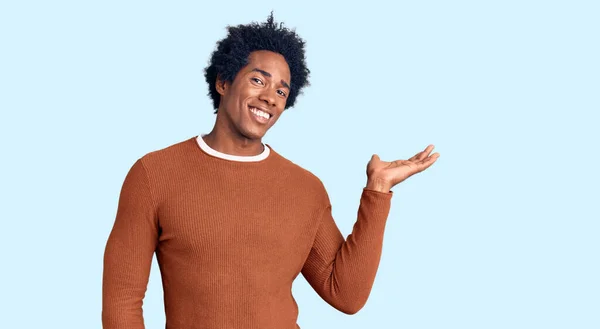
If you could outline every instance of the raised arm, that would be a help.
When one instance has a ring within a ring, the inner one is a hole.
[[[313,246],[302,270],[302,274],[317,293],[328,303],[340,311],[347,314],[353,314],[359,311],[365,304],[369,296],[379,264],[381,253],[385,226],[390,207],[392,195],[391,191],[386,193],[364,188],[361,196],[357,219],[350,234],[344,239],[332,216],[330,204],[323,211]]]
[[[361,196],[357,220],[350,235],[344,239],[334,221],[331,212],[331,205],[327,199],[327,207],[323,210],[318,230],[311,250],[302,270],[302,274],[313,288],[324,300],[337,309],[348,314],[355,314],[365,305],[371,290],[379,264],[385,227],[393,193],[390,189],[407,178],[428,168],[438,159],[439,153],[430,154],[435,146],[429,144],[425,149],[407,160],[383,161],[374,153],[367,166],[367,184]]]
[[[104,329],[145,329],[142,306],[148,282],[153,255],[157,245],[158,237],[158,225],[156,213],[156,207],[150,187],[147,174],[141,159],[138,159],[130,169],[124,181],[119,198],[116,216],[112,230],[108,238],[104,254],[102,290],[102,324]]]

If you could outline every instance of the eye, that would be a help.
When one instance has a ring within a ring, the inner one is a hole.
[[[281,96],[286,97],[287,95],[284,91],[280,90],[278,90],[278,92]]]
[[[251,80],[262,85],[263,83],[261,79],[260,81],[260,79],[256,77],[252,77]]]

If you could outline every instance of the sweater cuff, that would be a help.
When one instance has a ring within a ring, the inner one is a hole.
[[[393,195],[393,191],[387,192],[382,192],[365,188],[363,188],[361,199],[361,204],[371,213],[370,217],[383,218],[387,218],[391,207],[391,200]]]
[[[375,193],[381,195],[386,196],[390,198],[393,196],[393,191],[390,190],[389,192],[382,192],[375,190],[370,189],[366,187],[363,188],[363,193]]]

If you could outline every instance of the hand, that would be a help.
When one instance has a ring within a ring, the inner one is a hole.
[[[425,149],[407,160],[397,160],[390,162],[380,160],[379,156],[374,154],[368,164],[366,170],[368,179],[367,188],[384,192],[388,192],[394,186],[411,176],[428,168],[436,161],[440,154],[437,152],[429,156],[435,145],[428,145]]]

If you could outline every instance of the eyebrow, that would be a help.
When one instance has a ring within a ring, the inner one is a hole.
[[[272,77],[272,76],[269,72],[262,70],[258,68],[254,68],[252,71],[258,72],[267,77]],[[291,89],[288,83],[286,83],[282,78],[281,83],[285,88]]]

